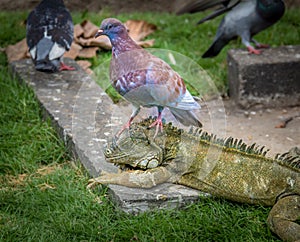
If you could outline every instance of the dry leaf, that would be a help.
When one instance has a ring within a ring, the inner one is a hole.
[[[92,75],[93,73],[93,71],[89,68],[91,65],[91,63],[87,60],[79,60],[75,62],[89,75]]]
[[[54,165],[56,166],[45,166],[38,169],[36,173],[43,176],[50,174],[61,168],[59,165]]]
[[[57,188],[53,185],[51,185],[47,183],[41,183],[43,184],[39,184],[38,187],[39,187],[41,191],[45,191],[45,190],[49,189],[53,190]]]
[[[26,41],[26,39],[24,39],[18,42],[14,45],[9,45],[7,46],[5,51],[9,62],[20,60],[26,58],[28,58],[28,47]]]
[[[136,41],[139,41],[143,39],[153,32],[157,29],[156,25],[152,24],[142,20],[129,20],[125,22],[125,26],[129,29],[129,33],[130,37]]]
[[[88,68],[84,71],[89,75],[92,76],[94,73],[92,69]]]
[[[99,28],[100,27],[98,27],[94,24],[88,20],[84,20],[81,24],[82,27],[84,31],[83,36],[85,38],[89,38],[94,37],[97,32]]]
[[[103,49],[110,50],[112,46],[111,47],[111,43],[108,37],[106,36],[101,36],[96,39],[95,38],[91,39],[91,45],[93,46],[97,46],[102,48]]]
[[[91,58],[95,56],[96,56],[96,51],[100,48],[98,47],[86,47],[88,48],[84,48],[80,50],[78,57],[87,58]]]
[[[154,39],[150,39],[152,40],[140,41],[135,42],[140,46],[144,48],[148,48],[153,46],[155,41]]]
[[[83,36],[84,30],[81,25],[82,24],[77,24],[75,25],[74,26],[74,39],[75,39],[81,36],[82,34]]]
[[[24,185],[25,182],[28,177],[28,175],[26,174],[19,174],[18,176],[6,175],[5,174],[4,178],[8,183],[10,186],[15,187]]]
[[[77,64],[83,68],[81,69],[87,70],[91,65],[91,63],[89,61],[85,60],[80,60],[76,61]]]
[[[67,57],[72,59],[76,59],[76,58],[79,54],[79,53],[82,48],[82,46],[78,44],[77,44],[74,42],[73,41],[70,49],[68,52],[65,52],[64,57]]]

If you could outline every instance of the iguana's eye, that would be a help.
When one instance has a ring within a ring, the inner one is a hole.
[[[108,148],[106,149],[105,150],[105,156],[109,156],[112,155],[112,150]]]

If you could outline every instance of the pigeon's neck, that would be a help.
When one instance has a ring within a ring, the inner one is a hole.
[[[118,56],[120,54],[125,53],[123,52],[139,49],[141,49],[141,47],[135,43],[135,41],[129,37],[129,36],[126,31],[126,33],[119,34],[114,36],[110,36],[110,40],[112,45],[112,52],[114,56]]]
[[[285,9],[285,6],[283,1],[281,0],[257,0],[257,4],[256,8],[259,15],[265,20],[269,22],[275,22],[281,18],[284,13]]]

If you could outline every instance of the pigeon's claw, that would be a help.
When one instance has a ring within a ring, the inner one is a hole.
[[[58,70],[63,71],[65,70],[66,71],[76,70],[74,67],[70,66],[67,65],[62,62],[61,61],[60,69]]]
[[[254,54],[258,55],[261,54],[261,51],[254,48],[255,47],[249,46],[247,47],[249,54]]]
[[[153,139],[155,139],[159,131],[162,132],[163,132],[163,124],[161,116],[157,116],[159,117],[148,127],[151,128],[155,126],[156,126],[156,129]]]

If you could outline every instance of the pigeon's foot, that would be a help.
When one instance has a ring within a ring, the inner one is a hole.
[[[163,132],[163,124],[161,116],[158,116],[158,117],[155,122],[154,122],[148,127],[151,128],[155,126],[156,126],[156,129],[153,139],[155,139],[160,129],[161,132]]]
[[[129,129],[132,121],[132,119],[130,119],[122,128],[115,136],[115,137],[117,140],[120,136],[124,131],[124,130]]]
[[[254,48],[255,47],[249,46],[247,47],[249,54],[254,54],[258,55],[261,54],[261,51]]]
[[[62,62],[61,61],[61,65],[59,70],[62,71],[67,70],[65,71],[75,70],[75,68],[71,66],[69,66],[65,64]]]

